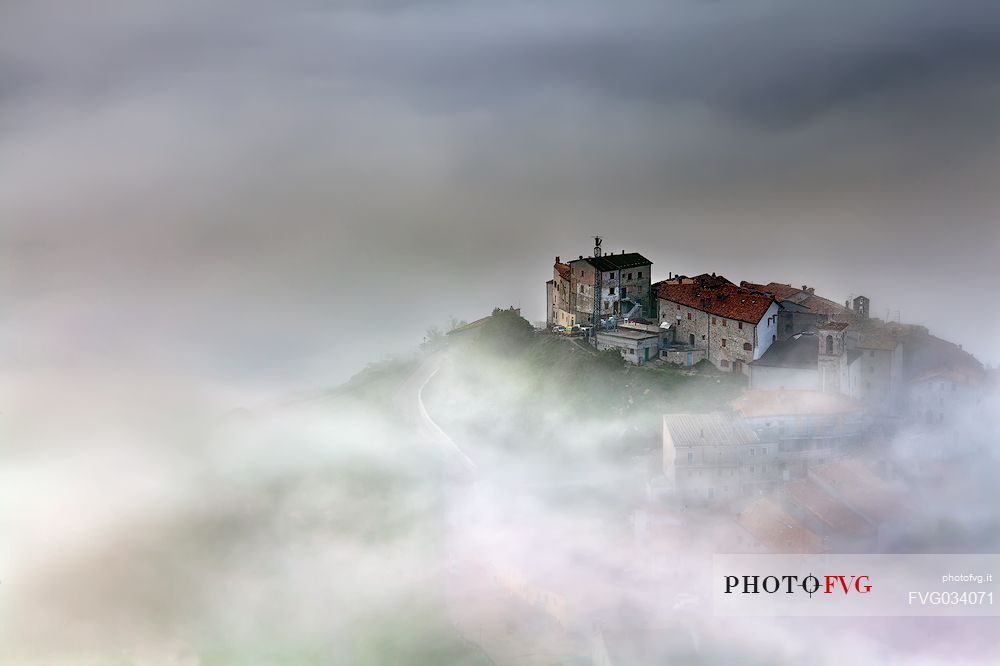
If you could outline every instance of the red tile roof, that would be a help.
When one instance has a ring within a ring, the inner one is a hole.
[[[829,393],[807,390],[767,390],[753,389],[746,391],[732,403],[734,409],[746,418],[770,416],[815,415],[829,415],[863,412],[864,405],[859,401],[842,394]]]
[[[761,320],[775,299],[771,294],[734,285],[726,281],[719,284],[718,277],[714,285],[710,280],[702,280],[692,283],[678,283],[677,279],[659,282],[654,285],[658,298],[725,318],[756,324]]]
[[[559,277],[565,280],[570,280],[571,274],[571,270],[569,264],[565,263],[558,262],[553,265],[558,273]]]
[[[849,309],[838,303],[814,294],[811,288],[806,290],[783,283],[771,282],[767,284],[759,284],[747,282],[740,282],[743,286],[772,294],[779,303],[788,300],[803,306],[816,313],[827,315],[842,315],[852,313]]]
[[[772,553],[796,553],[801,554],[820,553],[824,550],[821,538],[803,526],[770,498],[761,498],[752,502],[741,511],[736,521]]]
[[[778,302],[789,298],[799,293],[802,290],[787,284],[772,282],[765,285],[761,284],[757,284],[746,282],[744,286],[768,292],[773,294]]]
[[[864,537],[873,535],[876,531],[874,526],[858,514],[824,491],[812,481],[802,479],[785,484],[783,490],[793,501],[839,536],[850,537]]]
[[[830,494],[870,520],[882,522],[897,514],[902,510],[904,503],[903,497],[888,484],[873,473],[857,459],[847,459],[811,468],[808,473],[809,478]]]

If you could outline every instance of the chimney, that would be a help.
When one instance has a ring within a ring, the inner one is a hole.
[[[807,291],[808,289],[807,285],[803,284],[801,288],[801,291]]]
[[[813,287],[811,287],[807,289],[807,291],[810,295],[814,295],[815,293],[815,288]]]
[[[583,255],[579,255],[579,259],[581,260],[583,259]]]
[[[668,273],[668,280],[673,278],[672,271]]]
[[[850,309],[850,302],[849,300],[845,300],[845,307],[846,309]]]
[[[560,256],[556,256],[555,259],[555,263],[560,263]]]

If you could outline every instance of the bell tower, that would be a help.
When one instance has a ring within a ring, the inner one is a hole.
[[[844,322],[827,322],[817,327],[818,357],[818,366],[820,390],[833,393],[846,392],[848,388],[847,379],[846,330],[848,324]]]

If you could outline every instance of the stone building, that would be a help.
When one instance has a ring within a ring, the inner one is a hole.
[[[894,413],[900,411],[904,395],[902,383],[903,375],[903,346],[896,327],[887,325],[880,320],[864,319],[853,325],[847,331],[848,345],[860,354],[858,374],[850,395],[865,401],[873,412]]]
[[[560,257],[556,255],[553,267],[553,279],[546,282],[547,306],[546,324],[550,327],[557,325],[571,327],[576,323],[571,304],[572,285],[570,264],[560,262]]]
[[[756,434],[742,420],[731,414],[718,412],[707,414],[668,414],[663,417],[663,470],[668,481],[672,481],[678,500],[687,505],[725,503],[736,499],[743,494],[745,485],[754,484],[769,473],[765,470],[745,468],[744,461],[748,459],[766,458]]]
[[[740,286],[772,294],[781,307],[779,314],[777,337],[779,341],[785,340],[799,333],[810,331],[829,320],[846,321],[853,321],[856,315],[850,308],[815,294],[815,287],[804,285],[799,288],[787,284],[774,282],[760,284],[743,281]],[[864,300],[867,313],[867,299],[860,297],[854,301]]]
[[[598,325],[601,320],[629,316],[650,317],[655,307],[650,288],[652,262],[638,253],[602,254],[598,245],[595,249],[595,256],[586,257],[582,256],[569,262],[570,272],[570,308],[575,318],[575,323],[582,325]]]
[[[656,283],[655,287],[658,300],[658,321],[669,325],[674,332],[674,343],[704,352],[710,362],[719,369],[749,374],[748,364],[762,356],[777,337],[779,305],[771,294],[735,285],[721,276],[705,274],[694,278],[679,277]]]
[[[854,450],[861,444],[867,425],[863,404],[845,395],[803,390],[788,390],[768,391],[750,389],[732,404],[736,413],[755,434],[766,454],[757,463],[771,466],[767,481],[786,481],[803,478],[812,466],[825,464]]]
[[[817,361],[819,380],[819,389],[824,392],[831,393],[842,393],[850,394],[850,387],[847,348],[846,330],[849,324],[842,322],[827,322],[817,326],[817,335],[819,344]]]
[[[951,419],[964,408],[978,403],[983,393],[984,373],[974,369],[957,367],[959,368],[944,368],[926,373],[911,380],[907,388],[907,402],[909,414],[914,422],[929,425],[941,424]]]

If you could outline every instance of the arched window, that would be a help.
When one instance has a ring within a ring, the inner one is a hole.
[[[826,354],[833,354],[833,338],[831,334],[826,337]]]

